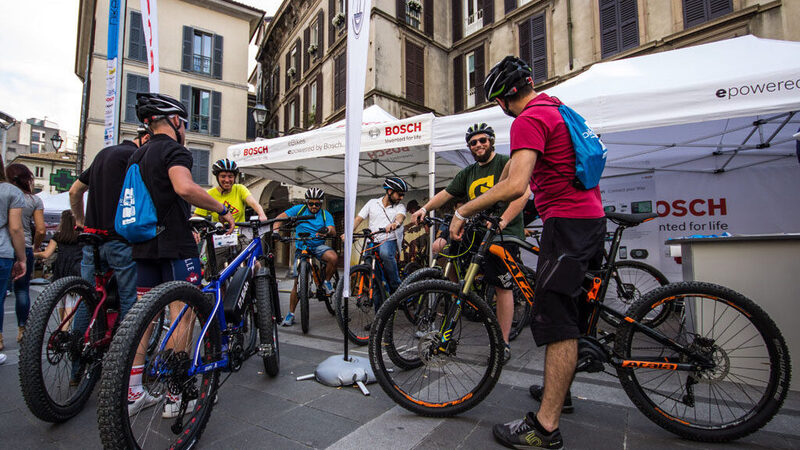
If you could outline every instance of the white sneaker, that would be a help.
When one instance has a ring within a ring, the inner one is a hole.
[[[173,401],[172,399],[168,398],[164,406],[162,414],[162,418],[166,419],[177,418],[180,412],[181,400],[179,396],[178,398]],[[186,412],[188,413],[192,411],[196,405],[196,400],[192,400],[187,403]]]
[[[160,401],[160,397],[155,397],[143,390],[136,393],[132,392],[129,387],[128,398],[128,411],[129,415],[136,414],[142,410],[151,407]]]
[[[290,313],[288,313],[281,324],[283,326],[292,326],[294,323],[294,314]]]
[[[2,364],[6,361],[7,357],[8,356],[3,353],[0,353],[0,364]]]
[[[334,287],[332,285],[331,281],[325,281],[323,284],[325,292],[329,296],[333,295],[335,291]]]

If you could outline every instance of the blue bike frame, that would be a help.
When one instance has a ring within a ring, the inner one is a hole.
[[[212,294],[215,300],[212,312],[202,329],[200,337],[197,341],[193,350],[192,365],[188,373],[189,377],[220,368],[227,368],[229,364],[228,351],[228,335],[222,334],[222,359],[201,365],[198,360],[200,356],[199,348],[213,320],[217,319],[221,330],[227,330],[227,323],[222,305],[221,287],[225,281],[233,275],[242,263],[246,261],[248,269],[253,272],[256,260],[263,255],[263,251],[261,237],[255,232],[253,239],[245,249],[220,273],[219,277],[202,288],[203,294]],[[159,352],[164,351],[166,345],[175,329],[189,307],[185,305],[176,319],[172,321],[170,328],[160,344]],[[247,317],[243,316],[238,327],[242,327]]]

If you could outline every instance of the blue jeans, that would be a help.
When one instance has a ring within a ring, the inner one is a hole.
[[[396,258],[396,256],[398,249],[396,240],[392,240],[384,243],[378,247],[380,258],[383,263],[384,273],[390,289],[390,294],[394,292],[401,284]]]
[[[0,286],[7,286],[11,277],[11,272],[15,259],[13,258],[0,258]],[[0,292],[0,334],[3,330],[4,306],[4,302],[6,297],[6,291],[4,288],[1,294]]]
[[[29,290],[31,277],[33,270],[34,263],[33,248],[26,248],[26,272],[24,276],[15,281],[11,282],[10,277],[7,285],[9,290],[13,290],[16,302],[16,313],[18,326],[25,326],[29,314],[30,306],[30,295]],[[2,331],[1,326],[0,331]]]
[[[134,304],[137,298],[136,288],[137,278],[136,264],[132,258],[132,250],[130,245],[124,242],[116,240],[112,240],[100,245],[100,252],[101,266],[104,271],[111,267],[114,272],[117,283],[120,306],[120,322]],[[83,258],[81,262],[81,276],[94,286],[94,262],[93,247],[85,246],[83,250]],[[81,302],[73,320],[73,330],[83,333],[88,326],[91,316],[84,302]]]

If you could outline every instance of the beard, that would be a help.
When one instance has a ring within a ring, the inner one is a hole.
[[[492,156],[494,152],[494,150],[493,146],[490,146],[488,150],[484,152],[485,153],[481,156],[476,155],[476,153],[471,151],[471,153],[475,161],[479,163],[484,163],[488,161]]]

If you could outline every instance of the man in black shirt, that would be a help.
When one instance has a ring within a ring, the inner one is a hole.
[[[136,300],[136,287],[137,275],[130,244],[115,232],[114,223],[116,211],[129,158],[134,151],[149,140],[149,136],[141,126],[138,135],[133,141],[125,140],[120,144],[107,147],[100,151],[92,163],[73,184],[69,192],[71,209],[76,221],[77,227],[83,228],[85,232],[97,234],[107,239],[100,249],[101,264],[114,270],[117,282],[120,301],[120,321]],[[81,264],[81,277],[94,284],[94,257],[91,246],[83,248],[83,258]],[[90,317],[82,302],[75,316],[73,328],[82,333],[88,326]],[[84,217],[84,193],[89,190],[86,212]]]
[[[154,203],[158,220],[159,232],[153,239],[133,245],[133,257],[137,264],[139,294],[144,294],[152,288],[167,281],[182,280],[199,285],[201,280],[201,266],[198,250],[188,222],[191,213],[190,204],[218,214],[219,220],[227,225],[229,233],[233,231],[234,222],[232,215],[224,205],[209,195],[207,191],[193,181],[191,171],[193,161],[191,153],[184,146],[188,113],[185,106],[179,101],[166,95],[140,92],[137,96],[137,116],[148,129],[151,136],[150,142],[139,149],[130,157],[129,164],[139,163],[142,179]],[[143,390],[133,377],[144,369],[144,355],[137,353],[131,373],[132,379],[129,385],[129,414],[160,401]],[[173,337],[167,346],[181,347],[189,342],[178,342],[177,336],[191,336],[191,315],[187,314],[173,333]],[[180,406],[180,398],[168,393],[162,417],[167,418],[178,417]],[[175,318],[184,306],[181,302],[170,303],[171,316]]]

